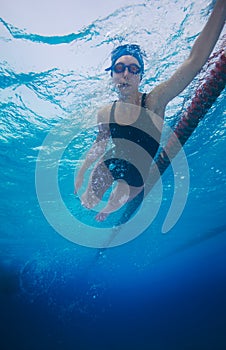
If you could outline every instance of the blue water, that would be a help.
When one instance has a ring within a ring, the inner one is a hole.
[[[196,35],[205,23],[212,6],[204,1],[197,3],[190,1],[180,2],[175,0],[170,2],[137,2],[137,5],[119,9],[105,18],[100,18],[77,32],[58,36],[46,36],[27,32],[2,18],[0,24],[1,63],[0,68],[1,158],[1,216],[0,227],[1,231],[0,280],[1,348],[5,350],[63,349],[67,350],[106,349],[183,349],[220,350],[226,347],[225,317],[226,309],[226,221],[225,216],[226,206],[225,143],[226,137],[225,90],[220,96],[185,146],[190,173],[190,188],[185,208],[177,224],[164,236],[161,232],[162,225],[172,199],[173,187],[173,173],[168,169],[163,177],[164,192],[161,207],[155,219],[145,232],[129,243],[105,250],[98,257],[98,250],[75,244],[65,239],[52,228],[42,213],[37,197],[35,186],[35,169],[40,147],[50,130],[63,120],[68,122],[68,129],[72,120],[80,137],[65,151],[59,173],[62,196],[75,215],[91,223],[89,213],[81,210],[73,195],[73,176],[75,162],[84,150],[88,150],[95,136],[89,124],[94,124],[96,113],[100,107],[113,100],[109,77],[104,71],[109,61],[109,54],[113,46],[125,41],[140,43],[146,54],[146,70],[141,89],[147,92],[155,83],[166,79],[186,56]],[[166,123],[173,124],[178,117],[178,113],[185,108],[197,83],[197,78],[192,85],[169,105],[166,114]],[[59,129],[59,138],[64,138],[65,130]]]

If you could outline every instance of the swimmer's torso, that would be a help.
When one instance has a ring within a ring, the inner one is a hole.
[[[104,156],[104,162],[111,173],[114,179],[124,179],[129,185],[138,187],[143,185],[148,175],[151,163],[158,149],[161,135],[162,118],[149,111],[145,106],[145,94],[143,94],[142,99],[141,106],[120,102],[121,101],[114,102],[110,109],[108,123],[101,124],[104,129],[106,131],[113,141],[114,147],[107,151]]]
[[[111,107],[109,124],[110,134],[117,150],[119,152],[133,158],[140,153],[144,154],[144,149],[153,159],[159,146],[161,131],[158,127],[158,123],[161,118],[150,112],[146,107],[145,102],[146,94],[142,94],[141,106],[125,103],[115,101]]]

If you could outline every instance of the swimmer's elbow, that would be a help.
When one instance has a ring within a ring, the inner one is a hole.
[[[186,60],[186,63],[191,74],[192,75],[194,76],[198,74],[207,61],[209,56],[209,54],[201,55],[197,52],[194,52],[192,51],[189,56]]]

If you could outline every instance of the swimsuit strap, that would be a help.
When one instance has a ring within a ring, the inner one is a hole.
[[[118,101],[114,101],[111,108],[110,117],[110,123],[115,123],[115,118],[114,117],[115,113],[116,103]]]
[[[146,98],[147,94],[145,93],[143,93],[142,96],[141,107],[146,108]]]

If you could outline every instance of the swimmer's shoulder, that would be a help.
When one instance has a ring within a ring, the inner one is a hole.
[[[164,118],[165,111],[166,105],[162,99],[162,86],[160,85],[156,86],[156,87],[146,94],[145,105],[147,109],[156,114],[162,118]]]
[[[112,104],[108,104],[110,105],[107,105],[101,108],[98,112],[97,116],[97,120],[98,124],[109,124],[110,120],[110,116],[112,107]]]

